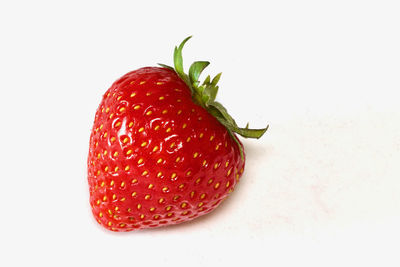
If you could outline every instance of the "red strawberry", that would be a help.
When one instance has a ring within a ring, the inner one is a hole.
[[[205,214],[216,208],[233,190],[243,172],[245,162],[242,144],[238,140],[234,133],[251,138],[260,138],[267,129],[254,130],[246,128],[239,128],[220,103],[215,101],[220,73],[211,81],[209,75],[201,86],[198,81],[199,75],[210,62],[196,62],[191,65],[188,76],[183,71],[181,50],[189,37],[182,42],[180,46],[175,48],[174,59],[175,69],[167,66],[142,68],[128,73],[117,80],[105,94],[97,111],[91,136],[88,160],[88,179],[90,190],[90,202],[95,219],[106,228],[115,231],[129,231],[137,229],[160,226],[184,222]]]

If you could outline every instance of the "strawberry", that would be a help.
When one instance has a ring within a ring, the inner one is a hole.
[[[115,231],[126,231],[182,223],[208,213],[216,208],[234,189],[244,171],[245,157],[242,145],[234,133],[249,138],[260,138],[268,128],[258,129],[239,128],[223,106],[215,100],[218,88],[217,84],[221,74],[212,79],[208,76],[201,85],[198,80],[201,73],[210,62],[200,61],[192,63],[188,75],[183,72],[182,49],[189,36],[174,51],[174,68],[161,64],[161,67],[146,67],[127,73],[112,84],[103,97],[95,116],[94,125],[91,133],[88,160],[88,180],[90,191],[90,202],[95,219],[105,228]]]

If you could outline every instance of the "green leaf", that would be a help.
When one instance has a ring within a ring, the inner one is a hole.
[[[183,65],[182,50],[185,44],[192,36],[189,36],[183,40],[179,46],[180,47],[175,47],[174,54],[174,66],[177,73],[181,76],[185,76]]]
[[[190,67],[189,72],[189,76],[191,83],[197,87],[199,82],[198,81],[199,78],[202,72],[210,63],[211,62],[203,61],[195,61]]]
[[[266,128],[258,129],[240,128],[238,128],[234,129],[234,132],[240,135],[245,138],[254,138],[258,139],[268,130],[269,126],[268,124]]]
[[[203,85],[208,85],[210,82],[210,75],[208,75],[205,80],[204,79]]]
[[[216,86],[219,81],[222,74],[223,73],[220,73],[216,75],[213,79],[211,83],[213,86]]]
[[[165,68],[175,71],[173,67],[160,63],[158,63],[158,65],[164,68]]]

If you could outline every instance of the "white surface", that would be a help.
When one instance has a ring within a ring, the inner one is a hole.
[[[0,115],[1,168],[0,195],[0,266],[6,266],[127,266],[227,266],[231,264],[255,266],[399,266],[400,220],[400,113],[398,92],[400,88],[400,10],[398,1],[347,1],[340,1],[163,1],[110,1],[108,5],[97,1],[1,1],[0,6]],[[171,64],[173,47],[190,34],[195,35],[183,51],[186,66],[195,60],[211,60],[208,74],[223,71],[219,98],[242,126],[249,120],[254,128],[270,123],[270,131],[259,141],[246,140],[247,166],[243,179],[232,196],[210,215],[179,226],[121,234],[108,232],[98,227],[90,212],[86,174],[86,161],[90,128],[102,94],[116,78],[131,70],[160,62]]]

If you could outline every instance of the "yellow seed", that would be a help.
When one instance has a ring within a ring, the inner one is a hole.
[[[113,181],[115,180],[111,180],[110,185],[111,186],[113,186],[115,182]]]
[[[172,206],[167,206],[166,209],[166,211],[168,211],[172,209]]]
[[[180,184],[178,188],[181,189],[184,187],[184,184]]]
[[[145,197],[146,200],[150,199],[150,197],[151,197],[148,193]]]
[[[201,178],[199,178],[195,181],[197,185],[198,184],[199,184],[201,180]]]
[[[118,152],[116,152],[118,151],[114,152],[113,156],[116,157],[118,156]]]
[[[100,205],[101,201],[99,200],[97,200],[96,204],[99,205]]]
[[[129,140],[128,136],[127,138],[126,136],[123,140],[123,143],[126,144]]]
[[[137,204],[137,209],[141,209],[142,205],[141,204]]]
[[[142,176],[144,176],[148,174],[148,171],[146,170],[142,172]]]
[[[122,228],[126,226],[126,224],[122,223],[120,223],[120,227]]]
[[[119,120],[115,125],[115,127],[119,127],[121,124],[121,122]]]
[[[121,112],[123,112],[127,109],[125,107],[121,107],[119,110]]]
[[[158,178],[162,176],[162,172],[158,172],[157,176]]]
[[[232,168],[230,168],[227,173],[227,176],[231,176],[230,175],[232,171]]]
[[[146,96],[150,96],[151,94],[151,92],[147,92],[146,95]]]
[[[114,113],[111,113],[109,117],[111,120],[114,115]]]
[[[190,194],[190,197],[193,198],[195,193],[193,190]]]
[[[127,199],[124,197],[119,200],[122,202],[126,200]]]
[[[130,96],[130,97],[134,97],[136,94],[134,91]]]
[[[167,217],[170,217],[174,214],[170,213],[169,213],[168,212]]]
[[[146,146],[147,144],[146,140],[145,142],[142,143],[141,146],[142,147]]]
[[[180,214],[184,215],[187,215],[188,213],[188,211],[185,211]]]
[[[121,182],[121,187],[124,187],[125,186],[125,182],[123,182],[125,181]]]
[[[207,162],[205,159],[203,162],[203,166],[204,166],[208,163]]]
[[[140,216],[141,219],[144,219],[145,217],[144,213],[143,215],[142,213]]]
[[[218,150],[219,149],[219,145],[216,145],[215,150]]]
[[[163,82],[156,82],[157,85],[161,85],[165,83]]]
[[[132,122],[130,122],[128,126],[130,129],[132,127],[134,123]]]
[[[166,131],[167,133],[171,131],[172,130],[169,126],[169,129],[168,127]]]
[[[103,218],[103,213],[101,211],[99,214],[100,219],[102,216]]]
[[[226,187],[229,187],[230,183],[230,182],[229,180],[226,184]]]
[[[176,173],[172,173],[171,177],[172,179],[176,178],[177,174]]]
[[[103,201],[107,201],[107,196],[104,196],[103,199]]]
[[[110,108],[108,106],[105,111],[107,114],[109,112]]]
[[[219,188],[220,184],[221,183],[217,182],[214,187],[215,189]]]
[[[189,142],[191,139],[191,137],[188,137],[186,140],[186,142]]]
[[[166,97],[163,96],[159,97],[159,100],[164,100],[165,98]]]
[[[176,145],[174,141],[170,146],[170,148],[172,148]]]
[[[181,99],[177,99],[177,101],[179,104],[182,100]]]
[[[214,168],[215,169],[217,169],[218,168],[220,164],[219,163],[215,163]]]
[[[102,154],[98,153],[97,158],[100,159],[101,155]]]
[[[208,182],[208,184],[211,184],[213,181],[213,179],[209,179]]]
[[[138,132],[140,133],[140,132],[144,131],[144,127],[140,127],[142,128],[139,128]]]
[[[193,155],[193,158],[197,158],[198,154],[196,151]]]
[[[187,126],[187,124],[185,122],[182,127],[184,130]]]
[[[159,148],[160,147],[156,146],[153,148],[153,152],[157,151]]]
[[[152,111],[148,111],[147,113],[146,111],[146,115],[151,115],[152,113]]]
[[[141,81],[139,84],[141,85],[147,82],[145,81]]]
[[[201,133],[199,134],[199,138],[201,138],[205,135],[202,133]]]
[[[138,160],[138,164],[144,163],[142,162],[144,161],[143,158],[141,158]]]
[[[155,126],[154,130],[157,130],[161,127],[158,125],[156,126]]]
[[[180,115],[182,112],[182,110],[178,110],[177,114]]]
[[[153,184],[149,184],[148,189],[152,189],[154,186]]]
[[[111,226],[112,224],[112,222],[110,220],[108,223],[108,226]]]
[[[130,167],[128,166],[127,165],[124,169],[125,171],[129,171]]]
[[[132,153],[133,151],[132,150],[128,150],[126,154],[127,155],[133,154]]]
[[[153,217],[156,221],[159,217],[159,215],[156,215]]]
[[[228,167],[229,163],[229,161],[226,161],[225,166],[226,167]]]
[[[114,172],[116,172],[120,169],[119,168],[117,165],[114,170]]]
[[[112,142],[113,142],[117,139],[115,137],[111,137],[110,140]]]
[[[100,170],[98,170],[96,174],[96,176],[99,176],[100,174]]]
[[[131,81],[130,83],[131,85],[135,83],[137,81]]]
[[[162,162],[163,161],[162,158],[159,158],[157,161],[158,164]]]
[[[164,202],[164,198],[160,198],[159,201],[160,205],[161,204]]]
[[[113,194],[112,198],[114,201],[117,197],[115,194]]]
[[[139,181],[135,178],[130,182],[133,184],[138,182]]]
[[[165,110],[162,111],[162,114],[165,114],[169,111],[165,109]]]
[[[137,192],[134,192],[130,195],[133,197],[135,197],[137,194]]]
[[[188,203],[184,202],[181,204],[181,208],[184,208],[188,205],[186,204]]]
[[[177,195],[178,196],[174,196],[173,200],[176,201],[181,197]]]
[[[101,124],[99,128],[101,130],[103,128],[103,124]]]
[[[162,190],[163,192],[167,192],[168,191],[168,187],[163,187]]]
[[[191,171],[189,171],[185,174],[188,176],[192,175],[191,174]]]
[[[117,98],[118,102],[122,97],[123,96],[118,96]]]
[[[103,136],[105,139],[107,137],[108,133],[106,131]]]
[[[152,212],[155,210],[154,206],[153,208],[152,206],[149,210]]]
[[[175,161],[178,162],[179,162],[181,158],[179,157],[177,157]]]
[[[106,173],[108,171],[109,167],[107,165],[104,170]]]
[[[204,206],[202,205],[205,203],[201,202],[198,204],[198,207]]]
[[[140,109],[140,105],[136,105],[134,108],[134,110],[136,110]]]
[[[211,142],[214,138],[214,136],[211,136],[210,139]]]
[[[204,199],[206,195],[204,192],[202,195],[201,193],[200,199]]]

